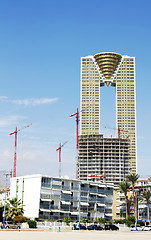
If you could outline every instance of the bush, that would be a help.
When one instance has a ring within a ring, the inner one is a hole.
[[[4,207],[2,206],[0,206],[0,222],[3,222],[3,215]]]
[[[66,216],[65,218],[64,216],[63,222],[65,222],[68,226],[71,221],[71,218]]]
[[[58,219],[57,222],[62,222],[63,220],[62,219]]]
[[[135,224],[135,216],[133,215],[129,215],[131,216],[128,216],[126,220],[126,223],[129,227],[131,224]]]
[[[114,219],[114,223],[116,224],[120,223],[118,224],[123,224],[127,222],[126,219]]]
[[[81,218],[80,222],[84,224],[85,224],[89,221],[85,218]]]
[[[100,217],[99,219],[98,217],[98,223],[106,223],[107,222],[106,218],[104,218]]]
[[[21,223],[26,222],[30,219],[29,218],[22,216],[15,216],[13,219],[14,222],[17,223]]]
[[[28,220],[27,222],[29,226],[29,228],[36,228],[37,226],[37,224],[35,220]]]
[[[50,219],[48,220],[46,221],[48,222],[54,222],[56,220]],[[43,221],[43,220],[42,219],[42,221]]]

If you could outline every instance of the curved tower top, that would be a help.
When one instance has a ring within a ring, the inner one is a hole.
[[[121,61],[122,55],[121,55],[117,53],[107,52],[102,52],[104,53],[99,53],[94,55],[94,57],[100,69],[104,76],[107,81],[111,79],[111,77],[118,66],[119,62]]]

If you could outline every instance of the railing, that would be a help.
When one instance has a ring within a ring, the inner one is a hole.
[[[97,193],[98,191],[98,190],[94,188],[90,188],[89,191],[93,193]]]
[[[102,203],[104,203],[104,199],[98,198],[97,197],[97,202]]]
[[[79,211],[80,210],[76,207],[70,207],[70,211],[73,212]]]
[[[70,211],[70,208],[66,206],[61,206],[61,210],[66,211]]]
[[[89,191],[89,188],[81,187],[81,191]]]
[[[62,190],[70,190],[71,189],[70,186],[68,186],[62,185]]]
[[[42,204],[40,204],[40,208],[42,209],[46,209],[49,210],[50,208],[49,203],[48,205]]]
[[[60,195],[51,195],[52,200],[55,199],[60,199]]]
[[[42,183],[41,186],[44,187],[51,188],[51,184],[49,183]]]
[[[65,197],[67,196],[61,196],[61,200],[70,201],[71,201],[71,199],[70,194],[69,196]]]
[[[81,201],[88,201],[88,198],[86,197],[82,197],[81,195]]]
[[[52,188],[57,189],[61,189],[61,185],[52,185]]]
[[[50,211],[51,209],[55,210],[59,210],[59,206],[50,205]]]
[[[78,187],[75,186],[70,187],[72,188],[70,189],[79,191],[79,187],[77,186]]]
[[[50,194],[42,194],[39,196],[43,199],[51,199],[51,198]]]
[[[105,208],[101,207],[97,207],[97,211],[102,212],[104,212]]]
[[[79,200],[79,197],[77,196],[71,196],[71,200],[76,200],[74,201]]]

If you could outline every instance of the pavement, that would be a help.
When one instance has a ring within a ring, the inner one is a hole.
[[[42,231],[25,231],[19,230],[21,231],[15,231],[7,230],[5,231],[0,231],[0,240],[102,240],[130,240],[143,240],[141,239],[150,240],[151,238],[151,231],[149,232],[137,231],[139,232],[123,231],[74,231],[62,232]]]

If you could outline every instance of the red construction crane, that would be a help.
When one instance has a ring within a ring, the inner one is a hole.
[[[69,141],[65,141],[67,142],[63,142],[65,143],[61,145],[61,143],[59,144],[59,148],[56,149],[56,151],[59,151],[59,178],[61,178],[61,148]]]
[[[76,148],[78,151],[78,133],[79,129],[78,131],[79,127],[79,120],[80,122],[79,117],[79,111],[77,107],[77,112],[69,116],[71,117],[76,116]]]
[[[120,126],[118,124],[118,129],[116,128],[112,128],[104,126],[104,128],[106,128],[114,130],[118,130],[118,138],[120,138],[120,134],[121,130],[123,132],[128,132],[128,130],[120,129]]]
[[[71,117],[76,116],[76,146],[77,154],[76,152],[77,163],[78,161],[78,146],[79,148],[78,139],[79,125],[80,118],[79,120],[79,111],[77,107],[77,112],[69,116]],[[77,166],[76,173],[76,179],[78,179],[78,168]]]
[[[15,130],[15,131],[9,134],[10,135],[16,134],[15,135],[15,145],[14,160],[14,164],[13,173],[13,177],[16,177],[16,167],[17,153],[17,133],[23,129],[28,127],[33,124],[31,122],[30,124],[25,126],[18,130],[17,131],[17,126]]]

